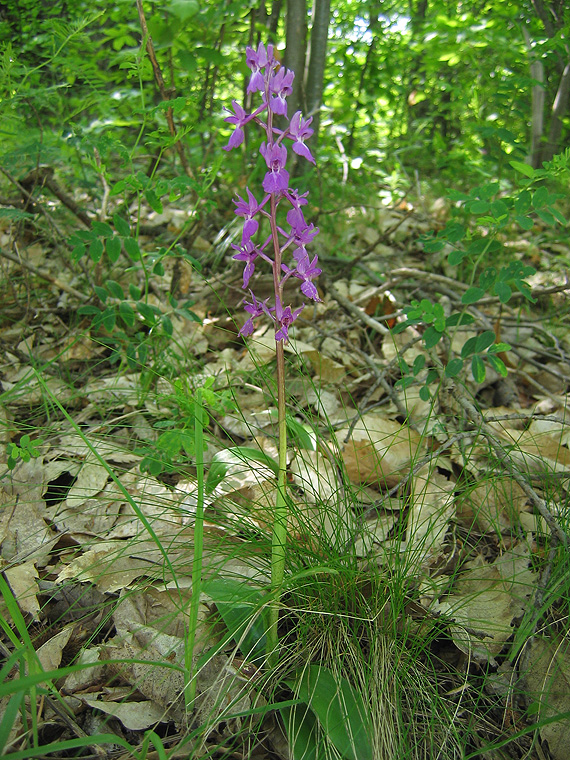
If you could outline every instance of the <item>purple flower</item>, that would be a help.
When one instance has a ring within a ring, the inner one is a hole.
[[[292,93],[292,85],[294,78],[294,72],[280,67],[276,74],[271,77],[269,81],[270,103],[270,107],[273,113],[287,117],[287,108],[286,97]]]
[[[245,218],[242,236],[242,245],[246,244],[256,232],[259,226],[258,221],[254,218],[261,207],[257,202],[250,190],[246,188],[248,196],[248,202],[244,201],[238,194],[238,201],[232,201],[236,204],[235,214]]]
[[[303,305],[293,312],[292,311],[289,305],[282,311],[280,319],[278,316],[277,321],[280,326],[275,335],[275,340],[278,341],[282,340],[287,342],[288,338],[288,330],[290,326],[296,319],[302,311],[305,305]]]
[[[314,239],[319,232],[319,228],[315,228],[313,224],[307,225],[302,212],[300,208],[292,208],[287,214],[287,221],[291,226],[294,240],[297,246],[303,249],[307,245]]]
[[[322,270],[316,266],[318,262],[318,258],[316,255],[311,262],[305,248],[297,248],[292,257],[296,260],[296,267],[293,269],[282,263],[282,269],[288,278],[292,276],[302,280],[301,291],[309,298],[315,301],[320,301],[318,292],[312,280],[321,274]]]
[[[265,313],[273,318],[270,312],[274,310],[273,308],[268,308],[267,303],[268,299],[260,303],[250,289],[251,303],[244,300],[244,310],[250,314],[250,316],[239,332],[239,336],[246,337],[252,334],[254,330],[254,324],[253,320]]]
[[[234,111],[233,115],[229,109],[224,109],[231,115],[223,119],[227,122],[236,125],[234,131],[230,137],[228,145],[223,148],[228,151],[242,144],[244,137],[243,127],[249,119],[249,116],[242,107],[236,100],[231,101]]]
[[[260,147],[260,153],[265,158],[267,166],[270,170],[265,176],[262,185],[266,193],[274,193],[285,192],[288,188],[289,178],[289,174],[284,168],[287,157],[287,152],[285,147],[279,143],[268,147],[264,141]]]
[[[292,148],[295,153],[305,158],[314,164],[315,160],[307,146],[304,144],[304,140],[309,138],[313,134],[313,130],[309,126],[313,120],[311,116],[307,119],[301,118],[301,112],[297,111],[291,119],[289,130],[289,134],[294,140]]]
[[[248,67],[252,70],[252,75],[247,90],[248,93],[253,93],[257,91],[264,91],[265,87],[265,80],[262,71],[268,64],[273,62],[273,46],[269,44],[266,51],[264,44],[260,42],[257,51],[248,46],[246,49],[246,62]]]
[[[234,244],[231,247],[239,252],[233,256],[233,259],[246,262],[246,263],[243,273],[243,288],[246,289],[255,269],[255,261],[259,254],[259,252],[250,239],[245,242],[241,247]]]

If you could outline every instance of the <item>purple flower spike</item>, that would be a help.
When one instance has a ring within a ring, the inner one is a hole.
[[[290,175],[286,168],[287,154],[287,140],[291,140],[293,152],[314,164],[315,160],[305,142],[313,133],[312,118],[304,119],[298,110],[289,122],[287,115],[287,98],[292,92],[294,73],[280,65],[275,57],[273,45],[264,46],[261,42],[256,48],[247,47],[246,62],[251,72],[247,93],[261,93],[261,104],[248,113],[234,100],[225,121],[235,126],[225,150],[229,150],[244,143],[244,126],[253,121],[263,129],[266,138],[259,149],[268,167],[262,182],[265,195],[260,203],[247,187],[247,197],[236,196],[234,213],[243,219],[241,244],[232,244],[235,260],[243,262],[243,289],[248,288],[260,259],[272,268],[274,289],[273,306],[269,306],[269,298],[262,302],[258,301],[250,289],[251,301],[244,301],[244,308],[249,317],[239,332],[245,338],[254,332],[256,318],[265,315],[274,323],[275,339],[279,345],[289,339],[289,329],[304,307],[283,306],[282,298],[285,285],[295,279],[301,281],[300,290],[304,297],[320,302],[318,291],[313,281],[321,273],[317,256],[310,257],[307,248],[319,231],[313,224],[307,224],[302,208],[307,204],[307,195],[289,187]],[[284,253],[293,251],[291,267],[283,263]],[[278,127],[273,125],[273,117],[283,117]],[[269,221],[269,231],[259,218],[266,217]],[[267,118],[263,121],[259,115],[267,110]]]
[[[224,109],[232,114],[224,119],[227,122],[235,125],[235,129],[230,137],[228,145],[223,148],[228,151],[242,144],[244,137],[243,127],[249,120],[249,116],[242,107],[236,100],[231,101],[234,111],[233,115],[229,109]]]
[[[314,164],[315,160],[307,146],[303,143],[307,139],[313,134],[313,129],[309,126],[312,121],[312,116],[305,120],[301,116],[301,112],[297,111],[291,119],[289,130],[289,134],[294,140],[292,148],[295,153],[305,158]]]
[[[247,288],[252,275],[255,269],[255,261],[259,254],[251,240],[246,240],[245,244],[241,247],[234,244],[231,247],[239,252],[233,256],[233,259],[246,262],[246,263],[243,273],[243,289]]]
[[[267,166],[270,170],[265,176],[262,185],[266,193],[275,193],[284,192],[288,189],[289,177],[289,173],[283,168],[286,162],[287,154],[286,148],[278,143],[268,147],[264,141],[260,147],[260,153],[265,158]]]

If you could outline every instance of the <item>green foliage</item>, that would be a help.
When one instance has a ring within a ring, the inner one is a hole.
[[[297,679],[291,679],[287,681],[288,686],[296,693],[300,701],[299,705],[281,711],[295,760],[306,758],[319,757],[318,746],[319,728],[324,739],[332,744],[343,759],[350,760],[372,760],[373,754],[367,717],[368,712],[361,696],[344,677],[334,674],[322,665],[314,664],[304,669]]]
[[[469,283],[461,299],[464,309],[446,316],[443,304],[428,299],[416,300],[404,309],[405,319],[392,329],[396,334],[411,326],[420,326],[424,349],[430,353],[434,366],[427,371],[419,396],[425,401],[431,396],[428,386],[446,377],[455,378],[463,371],[466,360],[470,359],[471,372],[476,383],[484,382],[488,364],[501,376],[507,376],[507,367],[500,355],[510,350],[508,343],[496,342],[495,332],[488,330],[466,340],[456,357],[448,354],[445,362],[433,351],[444,337],[449,343],[458,326],[475,325],[476,319],[468,310],[486,297],[497,298],[501,304],[508,304],[516,291],[531,303],[535,302],[526,279],[537,272],[533,267],[517,259],[501,264],[506,254],[500,240],[501,231],[516,226],[526,230],[533,228],[537,218],[549,225],[566,224],[566,220],[554,204],[564,196],[549,192],[542,182],[567,170],[567,158],[544,170],[536,171],[526,164],[512,161],[513,168],[526,177],[523,188],[511,196],[501,192],[499,183],[494,182],[479,186],[467,193],[453,191],[447,196],[457,204],[454,216],[437,235],[429,234],[422,239],[425,250],[431,253],[448,250],[447,259],[449,265],[458,269]],[[418,356],[411,368],[402,356],[399,361],[403,376],[395,384],[404,389],[416,383],[426,364],[425,356]]]
[[[141,447],[138,451],[143,457],[140,467],[142,471],[157,476],[164,472],[171,472],[195,457],[195,436],[196,392],[186,379],[175,379],[172,384],[173,392],[164,396],[162,400],[163,405],[172,409],[167,417],[160,418],[154,422],[154,428],[160,432],[154,444]],[[203,407],[210,409],[214,413],[224,413],[233,408],[233,403],[229,391],[219,391],[214,388],[215,379],[209,376],[200,389],[202,428],[206,429],[210,421]],[[207,437],[204,433],[204,445],[207,446]],[[212,483],[209,475],[208,486]]]
[[[43,440],[39,438],[33,440],[29,434],[25,434],[20,437],[18,444],[12,442],[7,445],[7,466],[9,470],[13,470],[19,461],[28,462],[33,458],[39,457],[41,453],[40,449],[43,444]]]

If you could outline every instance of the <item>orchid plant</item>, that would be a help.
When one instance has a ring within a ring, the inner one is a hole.
[[[312,117],[305,119],[298,110],[289,120],[287,110],[287,98],[292,92],[294,73],[280,65],[274,54],[274,46],[260,43],[257,49],[246,47],[246,62],[252,74],[246,91],[251,94],[261,93],[261,104],[248,114],[235,99],[225,121],[235,126],[225,150],[239,147],[244,141],[244,127],[250,122],[256,123],[266,134],[259,150],[268,167],[262,183],[264,197],[259,201],[247,187],[247,200],[237,196],[235,214],[244,219],[241,243],[232,247],[237,251],[233,258],[244,263],[243,288],[249,292],[249,299],[243,302],[248,317],[240,331],[242,337],[250,336],[255,331],[255,320],[264,315],[274,323],[277,366],[279,455],[278,483],[272,538],[271,577],[271,597],[267,636],[268,656],[272,662],[277,656],[279,603],[285,568],[285,549],[287,537],[286,462],[287,445],[284,344],[289,339],[289,329],[304,308],[304,304],[295,309],[284,303],[284,289],[288,280],[301,280],[300,290],[306,298],[316,302],[321,300],[313,280],[321,273],[316,254],[312,259],[306,248],[320,231],[305,220],[303,209],[307,204],[307,193],[301,194],[290,186],[291,177],[286,168],[288,144],[292,141],[292,152],[314,164],[315,160],[305,142],[313,133],[311,127]],[[271,266],[274,289],[273,301],[257,299],[250,284],[256,267],[261,261]],[[260,217],[268,218],[270,232],[264,239],[260,239]],[[278,221],[278,208],[286,205],[287,213],[279,212],[280,219],[285,218],[287,223]],[[282,262],[286,253],[289,264]]]

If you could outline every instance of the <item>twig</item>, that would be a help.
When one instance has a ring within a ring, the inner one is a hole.
[[[389,329],[375,319],[371,318],[361,309],[356,306],[338,292],[336,288],[332,283],[329,278],[323,275],[324,282],[327,290],[332,296],[345,310],[380,334],[385,335],[389,333]],[[389,315],[390,320],[393,315]]]
[[[0,256],[9,260],[23,267],[37,276],[50,282],[60,289],[79,299],[80,301],[85,302],[89,301],[89,297],[72,287],[54,277],[44,270],[41,270],[23,259],[8,252],[0,249]]]
[[[529,500],[542,516],[552,532],[553,540],[558,540],[566,547],[568,543],[568,537],[565,531],[551,513],[546,503],[537,493],[518,469],[508,452],[497,440],[494,431],[486,422],[484,417],[476,408],[473,403],[457,391],[457,387],[450,384],[446,390],[452,390],[455,402],[459,404],[469,419],[483,434],[505,468],[522,489]]]
[[[155,54],[154,46],[147,25],[143,7],[142,0],[136,0],[136,4],[143,37],[146,41],[146,48],[152,67],[155,80],[163,101],[168,101],[171,99],[166,89],[161,70]],[[189,165],[181,143],[180,139],[176,139],[176,129],[173,117],[173,110],[170,105],[166,111],[166,118],[171,136],[176,140],[174,144],[184,170],[187,175],[194,179],[194,175]]]

